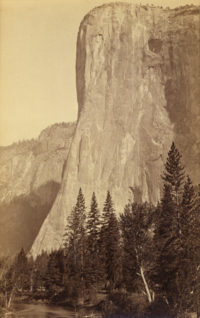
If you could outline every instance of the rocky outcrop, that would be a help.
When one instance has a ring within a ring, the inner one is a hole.
[[[146,6],[138,6],[122,3],[115,3],[94,9],[85,17],[80,26],[77,44],[77,92],[79,108],[78,122],[65,169],[62,185],[54,204],[35,241],[31,251],[34,256],[44,249],[48,251],[61,246],[67,218],[76,200],[79,187],[81,187],[86,198],[86,203],[89,207],[92,192],[95,191],[100,205],[105,200],[106,190],[111,191],[117,213],[121,211],[133,192],[135,201],[149,201],[155,204],[160,198],[160,175],[162,171],[164,159],[173,139],[183,154],[183,159],[194,182],[198,182],[200,177],[200,139],[199,135],[200,119],[199,97],[200,93],[199,24],[199,9],[193,6],[189,6],[172,10]]]
[[[41,186],[51,181],[53,181],[60,184],[62,179],[63,167],[67,158],[72,138],[74,133],[75,127],[74,123],[65,123],[61,124],[56,124],[45,129],[41,133],[38,139],[29,140],[16,143],[6,147],[0,147],[0,174],[1,178],[0,183],[0,202],[8,202],[20,195],[27,195],[36,190]]]
[[[64,124],[56,124],[45,129],[40,135],[38,139],[20,142],[7,147],[0,147],[0,174],[1,178],[0,183],[0,255],[13,254],[23,247],[27,250],[29,250],[42,224],[51,208],[60,187],[62,177],[75,127],[75,124]]]

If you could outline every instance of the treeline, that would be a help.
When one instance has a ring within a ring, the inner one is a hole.
[[[93,193],[89,211],[86,214],[85,200],[81,188],[79,191],[76,203],[68,219],[63,242],[63,248],[48,255],[44,253],[35,260],[27,258],[23,250],[19,254],[12,265],[0,277],[2,299],[8,304],[14,294],[18,295],[25,295],[33,299],[43,299],[53,303],[61,303],[70,305],[74,307],[94,305],[107,317],[186,317],[190,312],[200,314],[200,189],[196,191],[189,176],[185,176],[185,172],[181,162],[181,156],[173,142],[162,175],[163,183],[163,194],[161,202],[155,207],[147,203],[141,204],[128,202],[118,220],[115,213],[114,206],[110,192],[108,190],[102,213],[100,213],[95,193]]]

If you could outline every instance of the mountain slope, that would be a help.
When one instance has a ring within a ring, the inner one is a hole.
[[[110,189],[118,213],[123,210],[124,205],[133,193],[128,188],[133,187],[135,200],[156,203],[160,198],[161,192],[160,177],[167,152],[173,139],[183,154],[183,159],[194,182],[198,182],[200,177],[200,138],[199,134],[200,120],[200,111],[199,104],[200,97],[199,18],[199,7],[189,6],[172,10],[146,6],[137,6],[125,3],[115,3],[102,6],[93,10],[85,17],[80,26],[77,44],[77,92],[79,107],[78,121],[63,178],[62,185],[54,204],[39,233],[34,243],[31,251],[33,255],[41,254],[42,249],[49,250],[59,247],[62,242],[67,216],[70,212],[75,202],[79,187],[81,187],[86,198],[86,203],[89,207],[92,192],[95,191],[101,207],[105,198],[106,191]]]
[[[51,208],[60,187],[62,177],[75,127],[75,124],[56,124],[47,128],[40,134],[39,138],[34,140],[21,142],[7,147],[0,147],[0,174],[1,178],[0,183],[0,254],[11,254],[15,253],[22,247],[29,250],[43,222]]]

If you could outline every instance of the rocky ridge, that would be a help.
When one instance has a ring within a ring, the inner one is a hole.
[[[73,122],[68,124],[64,123],[62,124],[55,124],[43,130],[37,139],[27,140],[16,143],[6,147],[0,147],[0,173],[1,177],[0,184],[0,202],[9,202],[16,197],[20,195],[26,195],[50,181],[54,181],[61,184],[63,170],[63,166],[66,160],[71,142],[74,133],[75,125]]]

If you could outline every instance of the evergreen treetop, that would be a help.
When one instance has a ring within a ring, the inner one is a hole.
[[[191,180],[189,176],[188,175],[186,181],[184,185],[184,190],[182,200],[182,206],[190,210],[192,210],[195,206],[195,200],[196,198],[194,188]]]
[[[87,238],[86,259],[86,272],[87,284],[90,286],[95,286],[99,280],[100,276],[100,266],[99,245],[99,238],[100,230],[99,225],[100,227],[99,213],[98,206],[95,194],[93,191],[90,210],[88,214],[87,229]]]
[[[174,197],[176,202],[178,202],[178,196],[180,195],[182,186],[183,185],[184,175],[184,168],[181,163],[181,155],[173,142],[170,149],[168,153],[168,156],[165,165],[165,170],[162,176],[164,183],[169,185],[171,192]]]
[[[79,190],[79,191],[76,204],[71,213],[69,217],[68,216],[68,221],[64,235],[64,245],[66,248],[70,240],[78,240],[83,233],[84,232],[84,228],[86,216],[85,211],[86,209],[85,204],[85,200],[82,191],[81,187]]]
[[[102,219],[103,219],[102,221],[102,225],[104,226],[108,226],[109,221],[110,217],[111,214],[114,213],[114,209],[112,200],[110,192],[111,191],[107,191],[107,194],[106,199],[104,205]]]
[[[88,235],[91,236],[91,235],[97,239],[99,231],[100,220],[99,219],[99,211],[97,202],[96,197],[94,191],[93,193],[91,203],[91,205],[90,210],[88,214],[87,229]]]

